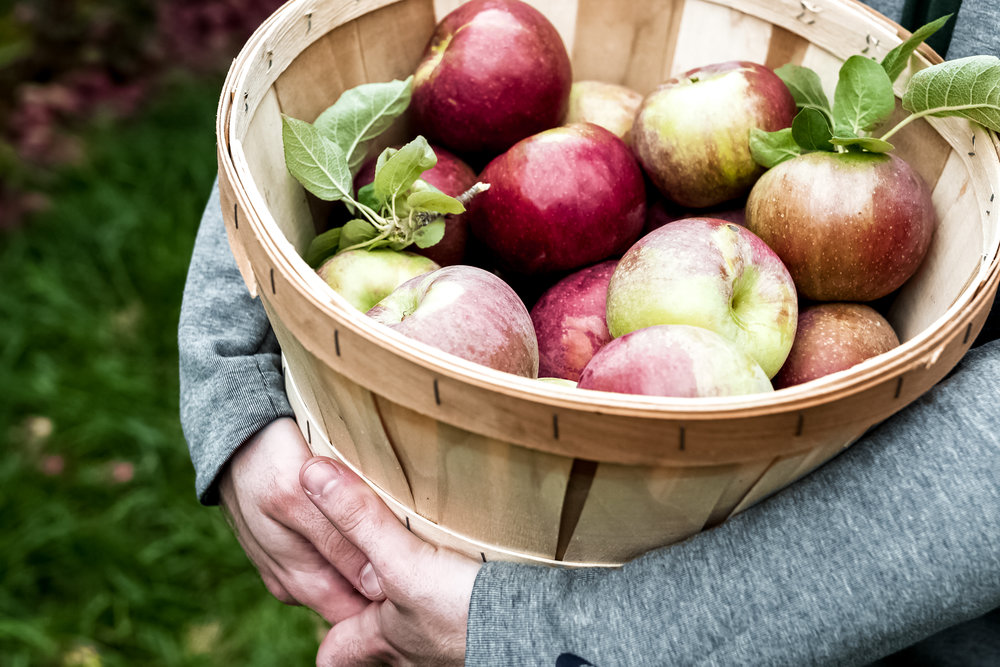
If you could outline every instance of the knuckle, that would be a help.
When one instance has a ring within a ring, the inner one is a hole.
[[[262,509],[267,515],[280,521],[286,520],[301,512],[308,501],[297,490],[284,485],[272,484],[261,505]]]
[[[339,498],[336,510],[335,522],[340,531],[346,533],[355,533],[367,526],[377,530],[378,526],[377,514],[373,512],[371,503],[367,496],[352,491]]]

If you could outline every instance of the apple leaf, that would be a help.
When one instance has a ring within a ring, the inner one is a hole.
[[[822,86],[819,75],[813,69],[790,63],[774,70],[784,83],[791,93],[798,107],[802,109],[810,108],[819,111],[827,117],[832,118],[830,104]]]
[[[895,108],[895,98],[889,76],[880,64],[864,56],[852,55],[844,63],[840,69],[838,83],[835,90],[833,107],[834,135],[841,137],[860,137],[890,117]]]
[[[419,136],[400,149],[389,154],[392,149],[386,149],[378,160],[374,183],[374,193],[376,198],[388,203],[411,188],[423,172],[437,164],[437,156],[425,138]]]
[[[362,219],[352,219],[345,224],[341,229],[338,252],[368,243],[379,237],[379,233],[369,222]],[[374,247],[373,244],[366,247]]]
[[[761,130],[753,127],[750,131],[749,144],[752,157],[757,163],[766,168],[771,168],[789,159],[796,157],[804,152],[802,148],[793,138],[791,127],[771,132]]]
[[[303,258],[310,267],[317,268],[322,264],[324,260],[338,251],[340,244],[342,229],[341,227],[336,227],[320,234],[313,238],[305,252]]]
[[[929,67],[913,75],[909,81],[901,102],[905,109],[918,116],[960,116],[978,123],[994,131],[1000,131],[1000,57],[981,55],[948,61]]]
[[[833,150],[830,140],[833,135],[827,117],[821,112],[814,108],[804,108],[794,117],[791,128],[792,137],[799,146],[808,151],[820,150],[827,151]]]
[[[830,143],[837,146],[859,148],[869,152],[878,153],[887,153],[894,150],[894,146],[890,143],[882,139],[871,137],[831,137]]]
[[[358,189],[357,196],[357,202],[372,209],[377,210],[383,206],[384,202],[380,201],[375,195],[374,187],[374,183],[370,183]]]
[[[413,237],[414,243],[420,248],[426,248],[434,245],[441,241],[445,233],[445,222],[441,218],[417,229]]]
[[[443,214],[460,214],[465,212],[465,207],[459,200],[443,193],[435,189],[433,190],[428,189],[412,192],[407,199],[407,204],[410,209],[424,211],[431,211]]]
[[[312,124],[283,115],[282,120],[282,134],[285,162],[290,173],[309,191],[321,199],[327,201],[352,200],[353,188],[352,177],[344,151],[335,143],[318,131]]]
[[[325,135],[341,147],[346,156],[351,173],[355,175],[363,163],[372,140],[388,128],[409,106],[412,92],[412,75],[405,80],[363,84],[345,91],[334,104],[321,113],[314,124]]]
[[[380,171],[388,159],[398,152],[399,149],[392,147],[387,147],[381,152],[376,161],[375,173]]]
[[[940,29],[953,15],[948,14],[919,28],[906,40],[888,52],[881,62],[882,66],[888,75],[891,82],[895,81],[906,67],[908,60],[917,47]]]

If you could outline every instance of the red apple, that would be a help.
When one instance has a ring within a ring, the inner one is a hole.
[[[421,179],[445,193],[455,198],[465,192],[477,182],[476,174],[469,165],[460,158],[442,147],[431,146],[438,160],[436,165],[422,174]],[[457,264],[464,262],[468,233],[468,224],[465,214],[445,216],[445,236],[436,244],[427,248],[409,247],[411,251],[429,258],[441,266]],[[374,181],[377,158],[365,161],[354,180],[355,191]]]
[[[891,350],[899,345],[899,340],[890,323],[874,309],[864,304],[838,302],[813,305],[803,309],[799,315],[796,337],[786,362],[773,380],[774,388],[782,388],[806,382],[838,371],[845,370],[867,359]]]
[[[562,279],[545,291],[530,311],[539,345],[539,376],[559,378],[577,381],[583,368],[595,353],[612,339],[605,321],[607,288],[617,260],[610,260],[578,270]]]
[[[738,395],[774,391],[768,377],[754,359],[718,334],[700,327],[684,325],[659,325],[640,329],[614,340],[598,351],[584,369],[577,386],[582,389],[677,397],[701,397]]]
[[[502,280],[488,271],[467,265],[456,265],[443,268],[405,282],[367,312],[369,316],[405,335],[460,357],[498,370],[535,378],[538,372],[538,347],[529,312],[516,293]]]
[[[594,124],[584,123],[555,128],[524,139],[490,162],[480,174],[480,180],[490,188],[474,198],[469,210],[471,232],[489,249],[503,269],[522,274],[535,274],[571,270],[600,261],[624,251],[640,234],[645,218],[645,187],[641,170],[626,144],[611,132]]]
[[[386,248],[372,250],[362,249],[350,250],[336,254],[326,260],[317,269],[317,273],[331,288],[342,296],[354,307],[365,312],[400,285],[409,279],[440,268],[433,260],[407,251],[397,251]]]
[[[643,94],[625,86],[601,81],[587,80],[574,82],[571,88],[568,111],[563,123],[590,122],[602,126],[618,136],[628,143],[630,131],[637,111],[643,99]]]
[[[732,61],[696,68],[664,82],[645,98],[637,114],[631,135],[632,145],[650,179],[665,196],[683,206],[704,208],[743,196],[765,170],[752,159],[749,148],[749,135],[751,128],[773,131],[790,126],[796,111],[795,102],[784,83],[768,68],[752,62]]]
[[[700,326],[718,333],[754,358],[769,377],[777,373],[793,344],[798,310],[797,297],[792,278],[775,253],[760,239],[744,227],[721,220],[708,218],[690,218],[670,223],[643,237],[624,254],[611,278],[607,299],[607,323],[612,336],[619,337],[638,329],[660,324],[684,324]]]
[[[916,271],[927,251],[937,223],[929,188],[916,171],[903,160],[891,154],[812,152],[790,159],[769,170],[751,191],[747,205],[747,225],[779,255],[792,274],[800,295],[819,301],[871,301],[896,290]]]
[[[460,153],[499,153],[521,139],[560,124],[566,112],[572,80],[571,63],[561,37],[552,24],[535,8],[518,0],[471,0],[445,16],[436,27],[414,75],[411,109],[418,130],[430,139]]]

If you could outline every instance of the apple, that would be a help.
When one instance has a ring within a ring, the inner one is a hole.
[[[464,193],[477,182],[477,175],[468,164],[453,153],[439,146],[431,146],[437,158],[437,164],[422,174],[421,179],[448,195],[456,197]],[[411,251],[429,258],[441,266],[457,264],[464,262],[468,235],[468,226],[465,214],[445,216],[445,236],[437,243],[427,248],[410,247]],[[365,162],[354,179],[355,191],[374,181],[377,157]]]
[[[796,290],[791,276],[778,257],[763,241],[744,227],[722,220],[707,218],[689,218],[667,224],[641,238],[622,257],[610,280],[607,298],[607,321],[610,333],[616,338],[645,327],[662,324],[685,324],[704,327],[716,332],[748,353],[770,377],[779,371],[793,343],[798,310]]]
[[[628,143],[630,131],[637,111],[643,99],[643,95],[637,91],[622,85],[592,80],[573,82],[570,93],[568,110],[563,123],[591,122],[601,126],[615,134]]]
[[[730,61],[692,69],[661,84],[645,98],[637,113],[631,135],[632,145],[644,169],[658,189],[671,200],[683,206],[703,208],[744,196],[765,170],[752,159],[749,147],[749,134],[752,127],[771,132],[790,126],[796,111],[795,101],[782,80],[767,67],[747,61]]]
[[[535,8],[518,0],[471,0],[448,14],[439,22],[415,71],[410,108],[417,128],[430,140],[460,153],[499,153],[525,137],[559,125],[566,113],[572,81],[571,63],[561,37],[552,24]]]
[[[563,278],[546,290],[530,310],[539,348],[539,375],[577,381],[583,368],[596,351],[612,340],[605,321],[607,287],[618,260],[609,260],[579,270]]]
[[[869,301],[885,296],[902,285],[918,268],[928,249],[937,223],[929,188],[916,171],[902,159],[890,154],[853,152],[835,153],[822,151],[802,154],[770,169],[752,189],[747,204],[747,226],[771,246],[787,266],[801,295],[817,301]]]
[[[658,325],[639,329],[614,340],[597,352],[584,369],[577,384],[578,388],[613,392],[678,397],[701,397],[739,395],[774,391],[769,378],[753,358],[717,333],[699,326],[679,325]]]
[[[546,377],[540,376],[536,379],[542,383],[560,386],[570,387],[574,388],[577,387],[577,382],[563,378],[553,377]]]
[[[371,318],[407,336],[465,359],[502,371],[533,378],[538,376],[538,347],[529,312],[516,293],[499,277],[483,269],[466,265],[455,265],[441,268],[403,283],[367,312]]]
[[[412,278],[439,268],[438,264],[429,258],[406,251],[397,251],[386,248],[372,250],[362,249],[349,250],[334,255],[323,262],[316,270],[318,274],[331,288],[342,296],[353,306],[363,312],[367,311],[401,284]]]
[[[811,305],[800,310],[796,337],[788,357],[778,374],[773,379],[774,388],[783,388],[806,382],[839,371],[847,369],[867,359],[891,350],[899,345],[899,340],[891,325],[883,316],[870,306],[858,303],[834,302]]]
[[[539,274],[576,269],[624,252],[642,231],[645,215],[645,186],[641,170],[630,150],[621,139],[602,127],[589,123],[582,123],[553,128],[522,140],[487,164],[478,179],[490,188],[474,197],[468,212],[471,231],[491,253],[502,269],[521,274]]]

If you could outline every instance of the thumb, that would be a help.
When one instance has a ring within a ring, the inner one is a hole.
[[[331,667],[340,665],[395,664],[399,662],[399,653],[390,645],[383,632],[381,615],[382,605],[391,604],[386,602],[374,602],[361,612],[334,625],[328,632],[317,651],[316,667]]]
[[[300,472],[300,481],[309,498],[347,540],[356,546],[372,565],[361,568],[352,584],[372,599],[378,598],[383,592],[391,598],[403,592],[393,583],[401,581],[412,573],[414,557],[432,552],[433,548],[408,531],[368,485],[345,466],[327,457],[314,457],[305,463]]]

